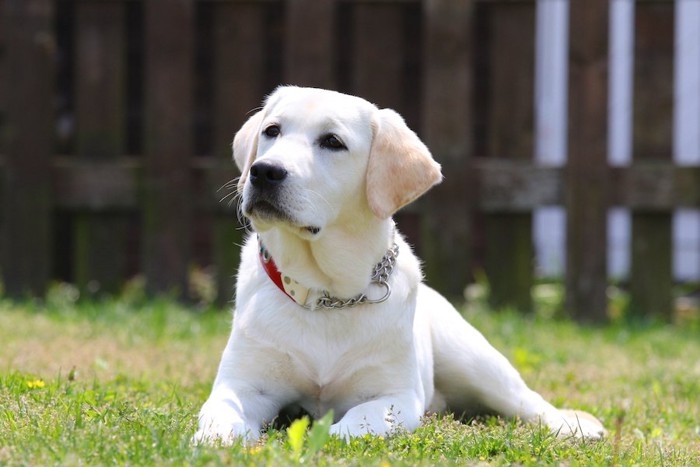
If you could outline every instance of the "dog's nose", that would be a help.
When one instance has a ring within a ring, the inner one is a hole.
[[[278,185],[287,177],[288,173],[286,169],[279,164],[268,162],[256,162],[250,169],[249,179],[253,186],[260,188],[267,186],[268,187],[273,187]]]

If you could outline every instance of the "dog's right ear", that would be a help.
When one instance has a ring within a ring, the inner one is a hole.
[[[245,181],[248,176],[249,171],[256,157],[260,127],[265,114],[264,110],[260,110],[248,119],[236,134],[232,145],[234,161],[241,172],[241,176],[238,183],[238,191],[242,192],[244,187]]]

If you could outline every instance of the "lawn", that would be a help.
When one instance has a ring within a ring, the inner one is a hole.
[[[565,320],[490,312],[481,307],[465,307],[465,314],[519,369],[528,383],[557,405],[588,410],[600,418],[610,432],[603,443],[555,438],[537,427],[489,417],[459,423],[451,417],[427,416],[422,428],[412,434],[402,433],[383,439],[368,436],[348,443],[327,436],[327,427],[320,421],[304,432],[304,422],[294,423],[289,431],[270,429],[259,446],[222,448],[190,446],[189,438],[195,430],[196,414],[207,396],[230,327],[231,313],[195,306],[185,307],[166,300],[146,300],[138,293],[99,303],[79,302],[72,287],[56,286],[45,302],[0,303],[0,465],[75,465],[79,464],[184,465],[287,465],[300,463],[317,465],[550,464],[688,465],[700,463],[700,328],[696,319],[673,325],[610,325],[600,328],[580,327]]]

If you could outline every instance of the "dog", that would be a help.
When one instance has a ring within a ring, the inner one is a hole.
[[[347,439],[368,434],[384,436],[399,430],[415,430],[426,412],[451,411],[458,414],[482,411],[542,424],[560,435],[597,439],[604,436],[603,424],[586,412],[558,410],[527,386],[515,368],[438,293],[423,283],[420,263],[392,220],[392,215],[442,180],[441,169],[424,143],[394,110],[380,108],[361,98],[322,89],[283,86],[267,97],[263,108],[250,117],[234,137],[233,156],[242,174],[237,185],[241,210],[253,230],[242,247],[232,331],[222,356],[211,394],[201,409],[195,443],[255,442],[267,424],[285,408],[300,407],[315,418],[334,411],[331,433]]]

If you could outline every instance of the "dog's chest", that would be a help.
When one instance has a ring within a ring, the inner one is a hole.
[[[380,305],[372,305],[346,310],[327,310],[313,311],[301,309],[286,298],[261,301],[259,294],[251,298],[246,309],[235,320],[236,334],[262,351],[257,355],[265,355],[265,359],[255,363],[265,367],[263,374],[277,385],[285,386],[300,398],[303,406],[311,412],[314,407],[337,406],[338,401],[357,401],[368,398],[390,383],[386,368],[407,367],[412,354],[406,327],[397,323],[392,314]]]
[[[375,334],[374,339],[359,339],[355,342],[350,342],[346,339],[337,341],[310,339],[304,341],[310,345],[291,347],[288,352],[289,358],[294,374],[287,380],[292,384],[297,395],[297,402],[315,417],[323,416],[331,407],[339,416],[351,407],[374,398],[388,387],[395,383],[391,378],[391,369],[397,360],[403,360],[410,352],[397,352],[381,340],[381,336]],[[412,366],[402,362],[404,367]]]

